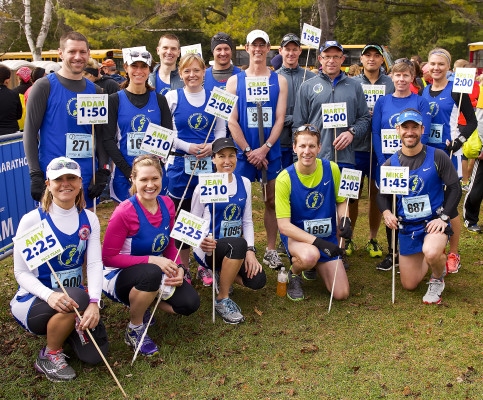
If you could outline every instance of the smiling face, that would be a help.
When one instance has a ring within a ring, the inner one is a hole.
[[[165,38],[162,38],[159,43],[157,50],[157,54],[159,55],[161,64],[173,67],[175,66],[177,60],[181,53],[179,43],[177,40]]]
[[[162,187],[162,179],[161,175],[156,167],[147,165],[149,166],[138,166],[136,169],[136,177],[132,180],[136,187],[136,194],[141,202],[151,202],[156,199],[160,192]]]
[[[245,45],[245,49],[249,55],[250,59],[250,62],[259,63],[266,63],[266,57],[270,49],[270,43],[266,43],[262,38],[257,38],[253,43]]]
[[[397,124],[396,129],[400,136],[402,145],[410,149],[414,148],[420,144],[421,137],[424,127],[420,125],[413,121],[407,121],[398,126]]]
[[[288,68],[297,68],[299,58],[301,54],[302,50],[300,46],[293,42],[290,42],[279,50],[283,60],[283,65]]]
[[[216,167],[216,171],[219,173],[226,173],[231,174],[235,169],[237,160],[236,153],[237,155],[236,149],[232,148],[225,148],[216,153],[213,157],[213,162]]]
[[[360,58],[363,65],[364,70],[368,72],[375,72],[379,70],[383,63],[384,59],[380,53],[374,48],[368,48],[365,52]]]
[[[227,69],[230,65],[231,61],[232,53],[231,47],[227,44],[222,43],[222,44],[217,45],[213,51],[214,60],[215,64],[214,66],[216,70],[223,69]]]
[[[142,61],[136,61],[130,65],[124,64],[126,73],[129,75],[130,83],[137,85],[141,85],[144,86],[149,76],[150,70],[148,65]]]
[[[180,71],[180,75],[184,82],[186,88],[188,89],[195,90],[202,87],[204,76],[205,71],[203,67],[197,60],[193,60],[190,64],[184,66]]]
[[[302,132],[296,136],[293,146],[293,150],[297,155],[298,159],[297,163],[304,168],[308,168],[313,167],[316,163],[317,156],[321,149],[321,145],[318,141],[317,136],[309,133],[304,133]]]
[[[429,58],[428,62],[429,66],[429,72],[433,80],[437,81],[446,79],[446,74],[449,70],[449,63],[447,58],[442,55],[436,54],[432,54]]]
[[[76,197],[79,193],[81,189],[82,185],[82,178],[79,177],[73,174],[65,174],[55,179],[46,181],[47,188],[52,194],[54,203],[59,206],[65,209],[69,209],[74,206]]]
[[[64,73],[66,78],[71,79],[80,79],[89,59],[90,52],[85,41],[67,39],[65,42],[64,47],[59,49],[59,54],[62,61],[62,70]]]
[[[414,77],[408,68],[405,70],[400,71],[396,72],[393,72],[391,75],[396,91],[401,93],[405,93],[409,91],[410,91],[410,85],[412,82]]]
[[[332,79],[333,79],[339,75],[341,71],[340,69],[345,59],[341,50],[335,47],[330,47],[319,55],[319,60],[322,66],[323,72],[327,75]]]

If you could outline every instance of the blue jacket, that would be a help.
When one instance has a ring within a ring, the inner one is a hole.
[[[178,69],[176,69],[170,72],[170,82],[171,90],[175,90],[179,88],[183,88],[184,84],[183,80],[179,77]],[[149,85],[154,88],[156,88],[156,74],[157,74],[161,64],[157,64],[149,75],[148,80]]]

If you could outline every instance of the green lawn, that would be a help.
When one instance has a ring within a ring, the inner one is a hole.
[[[268,285],[256,293],[236,286],[232,297],[242,309],[247,321],[239,326],[229,326],[218,318],[213,326],[211,318],[211,289],[194,284],[202,298],[200,310],[189,318],[156,314],[157,324],[148,331],[160,348],[161,356],[149,359],[139,356],[133,367],[129,366],[134,353],[124,344],[123,337],[128,315],[126,308],[106,300],[107,307],[101,312],[109,333],[111,350],[108,360],[130,398],[145,399],[387,399],[483,399],[482,272],[482,236],[474,236],[463,230],[460,246],[463,266],[459,273],[447,277],[442,306],[424,305],[421,300],[428,286],[423,282],[414,292],[403,291],[399,282],[396,283],[396,304],[391,303],[391,272],[380,272],[375,269],[376,260],[370,258],[363,248],[367,238],[367,201],[364,193],[354,240],[359,249],[350,259],[349,279],[352,293],[347,301],[333,303],[332,310],[328,315],[329,295],[319,280],[304,284],[306,301],[296,303],[276,296],[276,273],[267,269]],[[105,366],[89,367],[72,358],[70,362],[78,374],[78,378],[69,384],[53,384],[35,372],[33,363],[45,339],[25,333],[13,320],[8,304],[17,287],[13,274],[12,257],[0,261],[1,268],[0,353],[2,367],[0,374],[0,399],[114,399],[123,397]],[[254,185],[254,214],[258,253],[261,258],[265,244],[262,207],[258,185]],[[100,205],[98,214],[104,231],[112,205]],[[384,229],[380,229],[379,241],[385,244]]]

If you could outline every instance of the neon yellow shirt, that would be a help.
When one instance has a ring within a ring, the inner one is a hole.
[[[276,218],[291,218],[291,213],[290,197],[291,191],[291,181],[287,170],[283,170],[276,178],[275,195]],[[296,170],[297,175],[303,185],[309,188],[312,188],[316,186],[321,182],[323,175],[322,160],[317,159],[317,166],[315,172],[309,175],[305,175]],[[337,164],[330,161],[336,194],[338,190],[340,182],[340,170]],[[345,201],[345,197],[340,197],[336,195],[336,202],[339,203]]]

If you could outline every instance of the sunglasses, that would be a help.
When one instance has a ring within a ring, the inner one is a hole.
[[[287,42],[293,41],[296,42],[300,42],[300,38],[294,34],[286,34],[282,39],[282,43]]]
[[[404,63],[412,67],[413,65],[413,61],[412,63],[409,59],[405,58],[402,58],[398,59],[394,61],[394,65],[401,63]]]
[[[220,40],[228,42],[229,38],[230,37],[224,34],[217,34],[212,38],[215,40]]]
[[[152,154],[142,154],[144,155],[137,156],[133,161],[133,165],[136,163],[146,159],[150,159],[156,161],[160,163],[160,158]]]
[[[140,57],[145,59],[149,61],[151,60],[151,55],[148,51],[140,52],[136,50],[130,50],[130,54],[131,58],[135,58]]]
[[[294,134],[302,132],[308,131],[319,134],[320,136],[320,130],[319,132],[318,128],[313,125],[309,124],[305,124],[297,128],[293,131]]]
[[[67,162],[63,161],[57,161],[57,162],[49,166],[49,170],[60,170],[64,168],[66,168],[72,170],[80,170],[80,169],[79,165],[75,162],[71,161]]]

